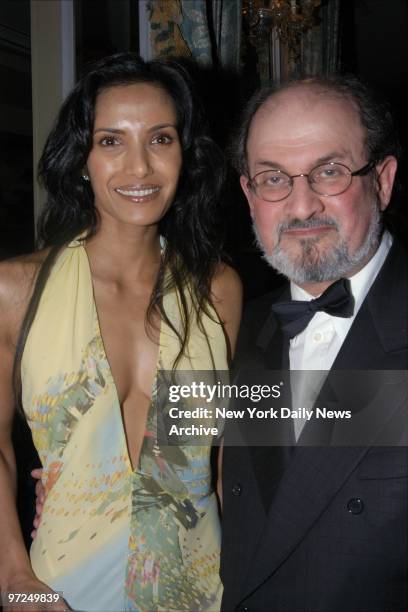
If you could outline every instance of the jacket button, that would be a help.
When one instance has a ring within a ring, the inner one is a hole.
[[[348,501],[347,506],[348,512],[355,515],[359,514],[363,511],[364,505],[363,501],[359,498],[353,498]]]
[[[237,483],[233,485],[232,490],[232,494],[235,496],[240,496],[242,491],[242,486],[239,484]]]
[[[241,607],[236,608],[236,612],[250,612],[248,607],[244,606],[239,606]]]

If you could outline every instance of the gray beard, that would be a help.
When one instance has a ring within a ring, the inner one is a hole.
[[[374,202],[370,223],[365,240],[357,250],[351,255],[349,251],[347,240],[343,240],[326,253],[320,254],[317,240],[304,239],[299,241],[302,248],[301,256],[293,256],[284,251],[279,243],[282,232],[288,229],[316,227],[322,225],[330,225],[340,232],[340,228],[335,220],[328,218],[311,219],[305,221],[295,220],[280,224],[277,230],[278,244],[273,250],[271,254],[267,253],[254,223],[253,228],[257,245],[263,253],[263,257],[270,266],[296,284],[302,284],[312,282],[332,281],[346,276],[364,263],[370,252],[375,250],[378,245],[382,227],[380,210],[378,204]]]

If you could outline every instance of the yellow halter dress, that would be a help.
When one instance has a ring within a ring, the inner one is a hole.
[[[161,323],[159,359],[143,445],[138,466],[133,471],[129,457],[117,393],[102,341],[94,297],[89,263],[83,243],[78,238],[62,251],[54,264],[28,337],[21,364],[23,405],[43,467],[43,482],[47,495],[40,526],[30,552],[33,569],[38,578],[63,595],[73,610],[98,612],[145,611],[219,610],[222,589],[219,577],[219,523],[216,497],[211,485],[210,444],[157,448],[155,408],[158,374],[163,369],[171,370],[179,346],[176,335],[165,323]],[[186,353],[176,368],[183,370],[226,370],[227,352],[221,324],[204,315],[199,326],[194,316]],[[165,312],[175,325],[180,324],[180,312],[176,292],[164,297]]]

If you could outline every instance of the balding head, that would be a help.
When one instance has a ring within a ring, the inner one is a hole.
[[[314,153],[310,159],[316,163],[336,158],[338,162],[344,160],[358,168],[359,161],[366,157],[366,139],[356,106],[352,101],[336,95],[329,95],[316,86],[299,84],[285,89],[268,98],[260,107],[255,114],[249,128],[246,147],[246,160],[248,176],[252,177],[255,173],[272,166],[279,169],[283,161],[279,152],[284,148],[285,160],[288,153],[293,168],[300,167],[299,173],[305,171],[303,156],[309,162],[309,153]]]
[[[306,96],[313,91],[319,96],[330,98],[341,98],[357,111],[364,134],[364,143],[367,149],[367,156],[376,161],[380,161],[388,155],[392,155],[398,158],[400,153],[400,147],[393,120],[388,105],[379,100],[371,90],[354,76],[346,76],[334,75],[326,78],[311,78],[294,80],[279,87],[269,86],[260,89],[249,101],[242,115],[233,146],[232,161],[239,174],[247,174],[248,170],[247,161],[247,140],[252,122],[258,110],[265,104],[274,101],[284,103],[285,98],[282,94],[292,92],[299,97]]]

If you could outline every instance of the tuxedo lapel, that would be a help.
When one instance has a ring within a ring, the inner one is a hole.
[[[324,511],[338,491],[347,477],[353,470],[368,449],[352,448],[346,453],[340,448],[297,447],[295,451],[270,507],[268,518],[260,538],[255,555],[250,561],[250,566],[243,592],[245,599],[274,573],[304,537],[306,533]]]
[[[256,556],[256,552],[260,545],[260,538],[267,523],[267,513],[279,482],[290,460],[292,448],[287,446],[274,446],[270,444],[268,425],[273,429],[272,435],[276,439],[276,422],[269,423],[260,431],[256,431],[255,423],[248,419],[239,420],[240,438],[247,447],[240,452],[240,463],[236,465],[237,473],[237,480],[244,475],[244,463],[249,472],[245,477],[246,487],[251,489],[251,510],[256,517],[255,523],[250,525],[241,536],[241,545],[246,555],[240,559],[239,576],[244,578],[249,571],[251,560]],[[257,384],[262,380],[262,384],[275,384],[284,369],[287,379],[288,363],[288,343],[284,338],[278,325],[274,313],[269,309],[273,300],[269,299],[257,313],[258,319],[258,327],[251,339],[247,328],[243,331],[252,343],[252,347],[246,353],[241,347],[240,354],[240,366],[233,382],[239,386]],[[287,299],[290,293],[288,287],[278,295],[279,299]],[[263,407],[260,401],[257,408],[267,408],[268,403],[265,399]]]
[[[351,374],[347,372],[345,381],[342,371],[335,372],[331,384],[332,390],[338,398],[337,409],[343,410],[349,408],[351,412],[351,419],[335,419],[330,442],[330,446],[345,446],[349,447],[362,446],[395,446],[407,444],[408,378],[408,372],[403,370],[375,370],[371,371],[357,371]]]
[[[338,409],[351,409],[352,417],[350,421],[336,420],[331,437],[331,444],[344,445],[346,440],[352,445],[366,445],[380,437],[384,445],[389,444],[394,445],[399,438],[403,439],[405,434],[408,354],[408,275],[406,251],[395,241],[384,264],[370,290],[358,313],[329,374],[328,381],[331,387],[331,392]]]
[[[271,309],[256,339],[256,345],[263,353],[265,366],[272,370],[285,370],[289,368],[289,343],[288,339],[284,338],[276,317]],[[278,298],[283,301],[290,299],[290,291],[288,284]]]
[[[251,560],[250,566],[243,592],[246,598],[274,573],[302,540],[307,532],[320,517],[371,446],[401,445],[406,446],[408,442],[407,425],[408,389],[407,380],[408,376],[407,372],[399,371],[385,373],[379,385],[379,392],[368,407],[369,415],[364,419],[363,410],[354,417],[358,420],[353,429],[357,437],[353,440],[349,432],[342,431],[342,422],[337,423],[333,431],[331,447],[296,447],[273,499],[264,530],[260,535],[256,552]],[[344,449],[344,443],[348,436],[350,446]],[[362,432],[365,437],[362,444],[361,437]],[[342,384],[339,389],[340,396]]]
[[[390,383],[386,380],[382,386],[383,375],[382,370],[403,369],[407,367],[407,344],[406,329],[408,316],[406,255],[397,243],[395,243],[361,307],[337,356],[315,403],[315,407],[324,407],[330,410],[351,410],[353,414],[351,421],[320,419],[313,419],[306,424],[299,441],[300,444],[325,446],[336,443],[344,446],[347,439],[351,444],[367,444],[367,438],[371,433],[371,427],[388,415],[381,407],[381,389]],[[388,387],[390,395],[388,401],[383,397],[386,406],[391,404],[392,394],[401,394],[397,385],[393,383]],[[399,278],[400,272],[404,272],[403,278]],[[372,401],[375,393],[377,402]],[[378,413],[374,419],[375,407]],[[357,418],[356,412],[361,412]],[[393,298],[390,302],[390,294]]]
[[[333,370],[346,369],[368,370],[377,369],[404,369],[408,367],[407,349],[408,343],[408,270],[407,253],[395,239],[387,258],[360,309],[332,367]]]
[[[369,400],[365,392],[367,375],[363,370],[380,370],[383,365],[386,356],[379,340],[367,302],[364,302],[330,370],[314,403],[314,410],[316,414],[316,407],[334,411],[351,410],[353,414],[361,409]],[[314,415],[312,419],[306,423],[299,440],[299,445],[313,446],[329,446],[334,436],[339,441],[339,430],[334,434],[335,428],[342,430],[349,425],[346,421],[342,424],[333,419],[326,419],[318,418]],[[371,381],[377,386],[377,382],[374,376]],[[356,423],[353,415],[351,424]]]
[[[265,441],[265,446],[250,444],[249,450],[261,498],[266,512],[267,512],[280,480],[288,465],[292,454],[292,446],[287,443],[293,429],[288,430],[291,425],[290,420],[284,421],[280,420],[269,425],[274,429],[269,440]],[[273,312],[271,310],[259,333],[256,344],[263,353],[266,372],[271,371],[270,376],[274,375],[275,381],[277,374],[281,378],[286,380],[281,390],[287,395],[281,396],[280,403],[286,406],[290,406],[290,387],[287,372],[289,368],[289,342],[283,335]],[[289,285],[281,292],[280,299],[288,299],[290,295]],[[276,441],[278,438],[286,441],[285,445],[270,445],[272,438]],[[280,432],[276,431],[278,427],[282,428]]]

